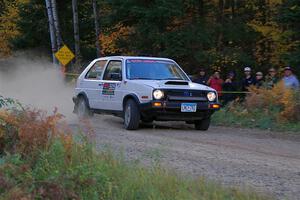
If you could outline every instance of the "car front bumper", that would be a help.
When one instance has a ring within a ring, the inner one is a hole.
[[[199,120],[210,117],[215,111],[220,109],[220,105],[219,103],[201,102],[190,102],[193,103],[197,103],[197,108],[196,112],[181,112],[181,104],[185,102],[181,102],[159,101],[150,101],[152,102],[140,104],[140,109],[142,116],[142,118],[150,120],[167,121],[190,121]]]

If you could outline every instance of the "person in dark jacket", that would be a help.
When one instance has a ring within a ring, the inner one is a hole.
[[[251,72],[251,68],[249,67],[245,67],[247,68],[244,68],[245,77],[242,80],[242,89],[243,91],[247,91],[248,90],[247,88],[252,85],[253,85],[257,84],[255,83],[255,79],[256,78],[252,77]]]
[[[261,88],[264,84],[264,80],[263,73],[261,72],[257,72],[256,75],[255,81],[255,85],[257,88]]]
[[[270,68],[268,71],[268,75],[266,75],[265,80],[265,84],[267,89],[272,89],[276,83],[277,84],[279,81],[279,80],[277,76],[277,72],[275,68]]]
[[[208,77],[207,75],[206,77],[206,73],[204,69],[202,68],[201,68],[198,75],[193,81],[193,82],[205,85],[207,85]]]
[[[236,92],[238,89],[238,84],[235,80],[235,73],[233,72],[229,72],[225,81],[223,85],[223,91],[225,92],[223,96],[223,103],[224,105],[231,101],[235,100],[237,97],[236,93],[235,95],[234,92]],[[232,91],[233,93],[231,93]]]

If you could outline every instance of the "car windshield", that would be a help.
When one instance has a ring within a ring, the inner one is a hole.
[[[170,61],[141,59],[129,59],[126,63],[126,74],[128,79],[132,79],[153,80],[188,80],[187,76],[184,73],[174,62]]]

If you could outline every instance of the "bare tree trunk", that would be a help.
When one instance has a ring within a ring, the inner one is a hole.
[[[223,29],[224,15],[224,0],[219,0],[219,5],[218,18],[218,22],[220,26],[220,31],[218,35],[217,49],[220,51],[222,48],[223,33]]]
[[[56,41],[54,28],[53,17],[52,9],[50,0],[45,0],[47,11],[48,16],[49,28],[51,44],[52,60],[54,64],[58,63],[56,62],[55,53],[57,49],[56,45]]]
[[[62,45],[62,40],[60,28],[58,15],[57,8],[56,0],[51,0],[51,1],[53,16],[55,31],[56,38],[57,48],[59,49]]]
[[[204,15],[204,2],[203,1],[205,0],[200,0],[198,1],[199,5],[199,13],[202,18]]]
[[[96,43],[95,41],[96,45],[96,49],[97,57],[100,57],[101,56],[100,43],[99,37],[100,35],[99,18],[97,4],[97,0],[92,0],[93,7],[94,21],[95,25],[95,29]]]
[[[236,9],[235,11],[236,7],[236,0],[231,0],[231,17],[234,18],[235,16],[235,15]]]
[[[80,42],[79,29],[78,12],[78,4],[77,0],[72,0],[73,18],[74,35],[75,49],[76,60],[75,67],[77,69],[81,59],[80,46]]]

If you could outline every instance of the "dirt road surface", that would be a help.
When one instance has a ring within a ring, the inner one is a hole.
[[[211,127],[209,131],[205,132],[201,132],[193,130],[193,126],[180,122],[154,123],[154,125],[142,125],[141,129],[136,131],[127,131],[123,129],[122,119],[110,116],[102,116],[97,115],[91,120],[96,133],[96,142],[99,149],[108,147],[118,152],[123,152],[127,159],[140,161],[143,164],[150,164],[153,162],[158,162],[162,165],[179,173],[187,176],[196,177],[203,176],[210,180],[216,181],[227,186],[234,186],[254,188],[256,191],[270,194],[278,199],[300,200],[300,134],[297,136],[285,136],[282,134],[256,130],[219,127]]]
[[[278,199],[283,199],[300,200],[300,136],[285,136],[281,134],[255,130],[218,127],[212,127],[206,132],[202,132],[194,130],[192,125],[188,125],[182,122],[174,122],[147,124],[142,125],[141,129],[136,131],[127,131],[123,129],[122,119],[110,116],[98,115],[91,119],[96,135],[96,143],[99,148],[103,148],[108,146],[119,152],[123,152],[128,160],[137,160],[146,165],[154,162],[158,162],[165,167],[176,171],[181,174],[193,177],[197,177],[202,176],[228,186],[250,187],[260,192],[271,194]]]

